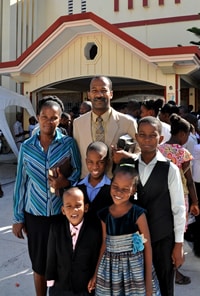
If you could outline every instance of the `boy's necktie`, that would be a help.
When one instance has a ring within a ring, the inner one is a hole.
[[[75,248],[76,243],[77,239],[77,236],[78,228],[74,226],[71,231],[72,240],[73,248],[74,250]]]
[[[97,116],[96,123],[96,141],[100,141],[103,142],[105,141],[104,130],[103,123],[103,119],[99,116],[98,118]]]

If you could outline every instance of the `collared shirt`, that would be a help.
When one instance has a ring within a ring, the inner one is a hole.
[[[109,185],[111,184],[111,180],[105,175],[103,177],[101,181],[94,187],[90,184],[89,180],[90,174],[88,174],[85,178],[78,183],[78,185],[84,184],[86,186],[87,190],[87,194],[90,201],[91,202],[93,201],[99,192],[101,188],[105,185]]]
[[[80,159],[80,154],[74,139],[70,137],[62,135],[59,131],[57,131],[54,139],[49,146],[48,150],[45,152],[39,141],[39,132],[34,135],[23,143],[19,152],[18,161],[17,174],[14,191],[14,223],[24,223],[24,211],[34,215],[45,216],[58,215],[61,211],[62,199],[54,194],[50,192],[50,188],[48,178],[49,169],[54,166],[63,159],[67,157],[71,158],[71,164],[73,168],[73,171],[71,175],[68,179],[72,185],[79,179],[81,166]]]
[[[101,117],[103,120],[102,124],[104,129],[105,135],[106,133],[106,125],[109,120],[112,110],[110,107],[105,113],[101,115]],[[95,142],[96,125],[97,119],[99,116],[93,112],[91,114],[92,118],[91,122],[92,126],[92,137]]]
[[[175,242],[183,242],[184,240],[184,234],[186,219],[185,207],[184,196],[183,188],[181,179],[180,172],[177,166],[171,162],[170,163],[168,178],[168,186],[170,195],[171,203],[171,208],[174,219],[174,224]],[[157,151],[157,153],[150,163],[147,164],[142,161],[141,156],[140,154],[138,158],[139,162],[139,170],[140,180],[143,186],[144,186],[150,175],[157,161],[167,161],[167,159],[162,155],[160,151]]]
[[[17,121],[14,123],[13,130],[15,138],[15,142],[18,143],[23,142],[25,137],[23,136],[25,135],[21,135],[16,137],[16,135],[20,134],[24,132],[24,130],[22,126],[22,123],[19,121]]]
[[[73,251],[75,248],[76,244],[80,230],[82,226],[84,220],[82,220],[79,224],[75,226],[70,223],[69,222],[71,237],[72,235],[72,239]]]

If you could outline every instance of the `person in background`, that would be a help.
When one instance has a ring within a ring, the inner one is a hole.
[[[188,114],[185,114],[181,117],[183,118],[189,122],[191,127],[190,130],[189,136],[187,141],[183,146],[188,150],[189,150],[192,155],[193,155],[194,150],[194,146],[198,144],[200,136],[198,126],[198,121],[196,116],[190,113],[186,113]]]
[[[190,131],[190,123],[185,120],[176,114],[172,114],[170,117],[171,127],[171,138],[166,142],[158,146],[158,148],[163,155],[167,158],[171,160],[180,170],[183,186],[185,202],[186,210],[186,228],[187,230],[188,212],[189,212],[195,216],[198,216],[199,214],[198,200],[195,185],[192,176],[191,161],[193,157],[189,151],[182,146],[187,142]],[[183,275],[177,268],[175,282],[178,284],[189,284],[191,281],[190,277]],[[188,202],[190,197],[190,203]]]
[[[198,198],[199,205],[200,203],[200,144],[198,144],[194,146],[193,156],[194,156],[192,171],[193,169],[193,180],[194,180]],[[199,258],[200,258],[200,215],[199,215],[195,217],[196,222],[194,223],[193,236],[193,247],[194,255]]]
[[[72,187],[64,192],[63,197],[62,214],[66,217],[60,222],[62,223],[52,224],[51,226],[48,243],[47,262],[45,276],[47,280],[47,284],[49,287],[49,296],[85,296],[94,295],[93,293],[89,294],[87,287],[90,279],[94,273],[98,258],[101,242],[101,234],[97,231],[95,226],[87,217],[87,213],[89,205],[89,201],[84,195],[82,191],[76,187]]]
[[[147,100],[142,102],[141,105],[141,110],[140,117],[142,118],[148,116],[158,117],[159,112],[163,106],[164,102],[163,99],[160,98],[156,100]],[[170,139],[170,125],[165,122],[161,121],[162,129],[163,143]]]
[[[170,125],[170,118],[171,114],[175,113],[177,114],[179,113],[179,109],[178,106],[169,104],[170,103],[166,103],[160,110],[159,114],[159,118],[161,121],[166,123]]]
[[[159,282],[161,293],[162,296],[174,296],[174,270],[182,265],[184,261],[183,247],[186,216],[183,187],[179,170],[177,166],[165,158],[158,149],[159,145],[163,139],[161,122],[155,117],[151,116],[147,116],[140,119],[138,123],[138,132],[136,135],[136,139],[141,149],[141,152],[136,160],[136,167],[139,173],[139,182],[137,188],[137,198],[133,201],[137,204],[147,210],[147,219],[151,237],[153,257],[153,262]]]
[[[25,131],[23,127],[22,120],[23,122],[23,114],[18,112],[16,115],[16,121],[13,126],[13,130],[15,142],[17,146],[18,150],[19,150],[21,145],[24,141],[25,139],[25,135],[29,134],[29,131]]]
[[[72,107],[71,111],[68,113],[71,115],[71,119],[73,123],[73,120],[79,117],[79,107],[77,106],[73,106],[75,107]]]
[[[83,101],[80,106],[79,112],[81,116],[82,115],[88,112],[89,111],[91,111],[92,107],[92,105],[90,101]]]
[[[60,189],[72,186],[79,180],[81,167],[79,150],[73,138],[64,135],[57,129],[64,107],[62,101],[58,98],[54,96],[47,96],[39,101],[38,120],[39,126],[39,130],[22,144],[19,154],[16,180],[14,189],[13,206],[13,232],[16,237],[23,239],[25,234],[27,234],[29,255],[31,260],[33,272],[35,288],[37,296],[46,296],[47,287],[46,286],[45,274],[47,253],[47,245],[50,226],[52,222],[59,222],[62,216],[61,213],[62,199],[57,195],[58,189]],[[67,178],[61,170],[61,163],[68,159],[72,168],[71,172]],[[56,174],[51,176],[48,173],[53,171]]]
[[[35,117],[33,116],[32,115],[29,119],[29,137],[33,136],[32,135],[32,132],[34,129],[37,123],[37,121]]]
[[[140,116],[140,103],[136,100],[130,99],[132,100],[129,100],[126,106],[126,111],[125,113],[131,116],[132,116],[133,119],[137,121],[136,122],[139,120]]]
[[[102,226],[102,244],[99,259],[95,273],[88,286],[90,292],[95,287],[95,296],[110,295],[116,296],[123,295],[127,295],[136,296],[140,295],[151,296],[160,296],[159,284],[152,264],[152,255],[151,242],[149,230],[144,209],[132,203],[130,199],[136,192],[138,180],[138,173],[135,167],[134,159],[122,159],[120,163],[116,168],[114,172],[110,190],[113,201],[113,204],[103,209],[98,213]]]
[[[137,125],[134,119],[129,118],[124,114],[118,112],[111,107],[110,103],[113,96],[112,81],[108,77],[102,76],[93,77],[90,83],[90,91],[88,92],[88,96],[91,101],[92,105],[92,110],[86,113],[78,118],[74,120],[73,127],[73,136],[77,143],[80,150],[81,155],[82,169],[81,178],[83,178],[88,174],[87,167],[85,161],[85,157],[87,148],[90,143],[94,141],[100,141],[97,138],[97,133],[98,121],[101,120],[102,131],[101,136],[102,136],[101,141],[105,143],[109,148],[110,158],[115,162],[119,162],[120,159],[124,157],[130,157],[130,153],[129,153],[124,150],[117,150],[117,143],[119,139],[122,135],[128,134],[133,139],[135,139],[135,133],[137,129]],[[106,172],[109,178],[112,176],[112,171],[113,163],[114,162],[110,161]],[[139,149],[137,145],[136,145],[136,153]]]
[[[72,124],[71,115],[68,113],[64,112],[61,114],[61,118],[59,126],[58,126],[61,130],[63,134],[70,136],[72,136]]]
[[[4,194],[3,189],[2,191],[1,183],[0,186],[0,198],[2,198]]]

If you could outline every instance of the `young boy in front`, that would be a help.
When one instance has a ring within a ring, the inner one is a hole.
[[[137,162],[140,179],[137,192],[139,192],[136,203],[147,210],[147,219],[150,231],[151,237],[153,256],[153,262],[158,278],[162,296],[174,296],[174,268],[178,268],[182,265],[184,260],[183,255],[183,248],[185,224],[185,209],[183,188],[179,170],[173,163],[168,160],[158,151],[157,146],[161,143],[163,138],[161,135],[162,127],[160,122],[156,117],[147,116],[139,120],[138,125],[138,131],[136,139],[141,149]]]
[[[88,202],[80,189],[76,187],[73,187],[64,192],[63,197],[63,201],[62,212],[65,217],[62,223],[52,224],[50,232],[48,244],[47,263],[46,273],[47,285],[49,287],[49,296],[86,296],[90,295],[87,289],[88,284],[95,270],[99,254],[99,250],[101,245],[101,234],[97,231],[95,226],[87,219]]]

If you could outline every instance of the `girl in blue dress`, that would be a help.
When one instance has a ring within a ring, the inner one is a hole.
[[[112,205],[103,209],[99,213],[99,218],[101,219],[103,238],[99,259],[95,273],[88,286],[89,291],[95,288],[95,296],[104,296],[148,296],[152,295],[157,296],[161,296],[158,281],[152,263],[152,254],[150,236],[144,209],[134,204],[130,201],[130,197],[136,193],[138,178],[138,174],[135,168],[134,159],[124,159],[117,167],[114,173],[111,185],[111,194],[113,201]]]

